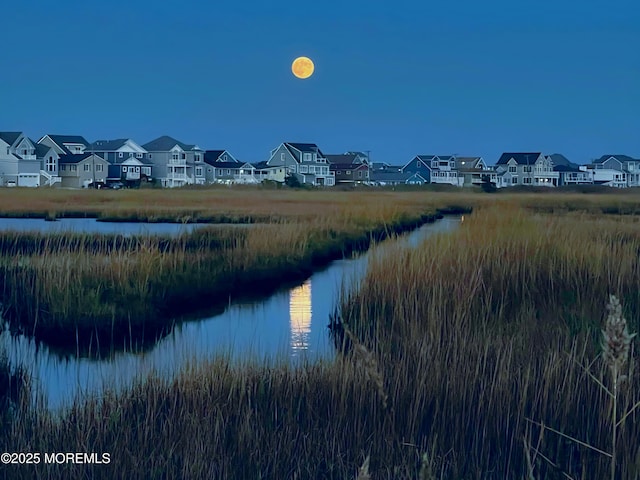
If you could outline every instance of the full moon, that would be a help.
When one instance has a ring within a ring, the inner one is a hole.
[[[293,61],[291,69],[293,73],[297,78],[304,79],[309,78],[313,74],[314,70],[314,65],[311,59],[307,57],[298,57]]]

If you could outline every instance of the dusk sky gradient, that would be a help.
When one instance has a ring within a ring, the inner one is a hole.
[[[270,151],[284,141],[317,143],[325,154],[370,150],[372,159],[401,165],[417,154],[481,155],[492,165],[503,151],[536,151],[565,154],[572,162],[585,163],[608,152],[640,157],[640,4],[637,0],[585,1],[549,0],[430,1],[386,0],[219,2],[190,0],[93,2],[84,0],[36,1],[20,0],[4,7],[0,46],[5,67],[0,75],[0,131],[23,131],[36,140],[46,133],[83,135],[87,140],[131,138],[141,145],[164,134],[206,149],[226,149],[241,160],[252,162],[267,160]],[[291,61],[302,54],[315,62],[315,74],[308,80],[298,80],[291,74]]]

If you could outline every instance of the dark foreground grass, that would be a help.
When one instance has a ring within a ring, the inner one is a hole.
[[[351,348],[334,362],[293,368],[279,363],[232,365],[225,359],[195,365],[171,381],[151,376],[127,391],[79,402],[58,419],[42,411],[28,411],[0,434],[2,447],[37,452],[79,451],[111,454],[110,465],[2,465],[4,478],[106,478],[353,479],[367,456],[372,479],[430,478],[447,479],[568,478],[606,478],[610,469],[606,458],[548,431],[541,438],[538,428],[526,419],[545,424],[606,451],[611,443],[607,394],[586,374],[587,367],[599,379],[605,369],[599,358],[600,330],[609,293],[618,294],[633,332],[639,330],[640,232],[629,218],[560,217],[536,216],[514,207],[476,211],[455,234],[431,238],[419,249],[400,251],[374,263],[359,290],[343,302],[338,314],[350,336]],[[619,428],[617,478],[637,478],[640,426],[634,413]],[[632,369],[620,403],[627,409],[638,398],[639,372]],[[525,460],[525,440],[557,465],[557,469],[533,452],[533,478]]]

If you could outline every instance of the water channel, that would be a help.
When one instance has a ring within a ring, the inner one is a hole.
[[[369,260],[375,255],[386,255],[399,243],[414,248],[431,235],[453,232],[461,222],[460,217],[448,216],[399,238],[383,242],[363,254],[333,262],[326,268],[317,272],[301,284],[281,290],[266,298],[238,302],[230,297],[228,307],[221,313],[201,319],[178,322],[171,333],[143,352],[129,351],[118,351],[102,359],[62,356],[45,345],[24,336],[12,336],[6,331],[0,334],[0,346],[6,349],[11,365],[21,365],[29,372],[36,388],[44,394],[49,409],[56,410],[69,405],[77,395],[98,394],[105,389],[119,389],[152,372],[161,375],[171,375],[195,361],[222,355],[234,361],[272,359],[290,361],[330,359],[335,353],[328,331],[329,316],[337,304],[341,287],[352,288],[365,275]],[[171,228],[178,229],[184,226],[173,224]]]

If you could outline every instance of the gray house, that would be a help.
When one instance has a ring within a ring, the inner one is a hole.
[[[271,151],[267,166],[272,167],[280,167],[284,169],[288,175],[295,175],[301,183],[319,186],[331,186],[335,185],[335,177],[334,173],[330,171],[328,161],[316,144],[308,143],[297,143],[285,142],[275,149]]]
[[[216,167],[223,163],[240,163],[237,159],[226,150],[206,150],[204,153],[205,183],[210,184],[216,182]]]
[[[164,187],[177,187],[192,184],[206,184],[206,165],[204,161],[204,151],[196,145],[186,144],[168,136],[162,136],[142,146],[148,152],[145,158],[153,165],[154,177],[158,179]]]
[[[544,186],[553,187],[558,185],[559,173],[553,171],[553,163],[550,157],[546,156],[539,152],[523,153],[517,153],[507,152],[502,154],[495,167],[497,173],[505,173],[497,177],[503,182],[500,186],[514,186],[518,185],[533,186]]]
[[[640,160],[627,155],[617,154],[607,154],[593,161],[593,165],[594,175],[600,179],[606,177],[605,171],[608,171],[610,176],[619,178],[623,178],[626,182],[626,187],[636,187],[640,186]],[[613,172],[619,172],[618,176]]]
[[[59,174],[61,178],[61,186],[71,188],[87,188],[92,182],[101,183],[106,183],[109,163],[97,154],[89,152],[78,154],[70,154],[60,155],[59,160]]]
[[[0,185],[5,186],[19,186],[36,187],[40,185],[40,164],[36,157],[35,146],[33,142],[25,135],[21,132],[0,132]]]

